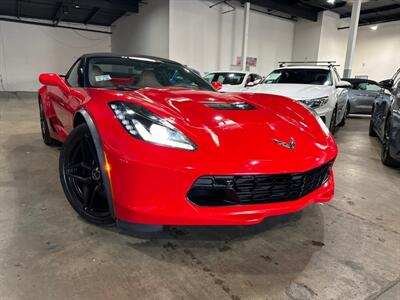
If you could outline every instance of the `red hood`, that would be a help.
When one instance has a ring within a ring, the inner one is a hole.
[[[268,159],[282,158],[282,150],[291,153],[290,149],[284,149],[273,140],[277,139],[288,143],[292,137],[296,140],[296,156],[300,159],[312,159],[316,157],[322,160],[327,157],[323,154],[332,143],[331,137],[327,137],[313,115],[304,106],[284,97],[264,94],[222,93],[207,91],[196,91],[184,89],[156,89],[146,88],[137,91],[91,90],[92,97],[96,98],[95,94],[101,92],[101,98],[111,101],[120,100],[135,102],[144,106],[161,116],[166,118],[196,143],[204,140],[204,135],[208,136],[209,145],[199,145],[199,147],[207,147],[209,152],[218,151],[219,155],[224,152],[223,148],[230,152],[234,149],[246,149],[237,153],[238,158],[265,157],[266,149],[268,149]],[[208,102],[222,102],[227,103],[246,102],[256,108],[252,110],[222,110],[211,108],[205,105]]]

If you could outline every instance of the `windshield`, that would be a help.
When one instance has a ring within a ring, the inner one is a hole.
[[[324,69],[278,69],[269,74],[263,83],[270,83],[279,84],[283,83],[288,84],[299,84],[322,85],[332,85],[332,81],[330,73],[330,70]]]
[[[190,69],[175,63],[162,62],[148,58],[132,57],[96,57],[90,59],[89,64],[88,73],[89,83],[91,87],[118,89],[138,89],[147,87],[154,88],[175,87],[199,90],[206,90],[215,91],[212,87],[199,76],[191,71]]]
[[[210,83],[213,82],[218,82],[222,84],[236,85],[240,85],[243,81],[245,75],[244,73],[226,72],[224,73],[212,73],[208,74],[203,78]]]

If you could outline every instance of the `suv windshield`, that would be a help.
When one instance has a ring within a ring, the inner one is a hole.
[[[213,82],[218,82],[222,84],[236,85],[240,85],[243,81],[245,75],[244,73],[226,72],[224,73],[212,73],[208,74],[203,78],[210,83]]]
[[[88,73],[89,83],[91,87],[99,88],[122,89],[138,89],[148,87],[154,88],[175,87],[199,90],[207,90],[214,91],[214,89],[203,79],[189,69],[179,64],[174,63],[162,62],[148,58],[134,57],[127,57],[97,57],[91,58],[89,62]]]
[[[271,83],[278,84],[282,83],[289,84],[299,84],[322,85],[332,85],[332,79],[330,74],[330,70],[324,69],[296,69],[279,69],[274,71],[267,76],[263,83]]]

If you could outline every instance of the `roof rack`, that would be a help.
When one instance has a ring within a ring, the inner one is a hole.
[[[277,63],[279,63],[279,67],[289,66],[304,65],[311,65],[332,66],[341,66],[337,64],[336,65],[336,61],[281,61]]]

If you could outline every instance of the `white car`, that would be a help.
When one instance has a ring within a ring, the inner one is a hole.
[[[236,71],[218,71],[216,72],[211,72],[205,75],[204,79],[210,83],[215,82],[222,83],[222,88],[218,91],[223,92],[240,92],[243,88],[255,85],[261,81],[262,77],[256,73]]]
[[[314,65],[306,66],[302,65],[296,66],[280,67],[272,72],[259,84],[255,86],[242,89],[243,92],[262,93],[279,95],[284,96],[300,101],[318,114],[333,134],[337,126],[342,126],[345,124],[347,115],[348,90],[351,86],[350,83],[341,80],[336,69],[333,65],[320,66],[322,65]]]

